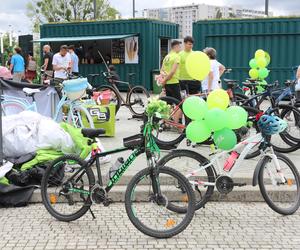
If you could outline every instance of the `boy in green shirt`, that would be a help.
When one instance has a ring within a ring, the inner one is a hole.
[[[194,42],[194,39],[190,36],[188,36],[184,38],[184,50],[179,53],[180,59],[180,75],[179,75],[181,90],[185,90],[187,94],[198,94],[200,91],[200,81],[194,80],[188,73],[186,69],[186,60],[192,51]]]
[[[176,40],[174,40],[171,44],[171,50],[169,54],[164,58],[163,63],[161,70],[161,73],[165,75],[164,79],[162,82],[162,84],[166,91],[166,96],[169,96],[175,98],[180,101],[181,99],[179,79],[179,72],[180,58],[179,54],[180,50],[180,46],[181,42]]]

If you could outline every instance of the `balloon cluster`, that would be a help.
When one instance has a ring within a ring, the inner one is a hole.
[[[264,79],[268,77],[269,73],[269,71],[267,68],[270,62],[270,56],[268,53],[261,49],[260,49],[255,52],[255,56],[254,58],[250,60],[249,65],[251,68],[249,72],[249,76],[254,80],[258,80],[264,83],[265,85],[265,83]]]
[[[200,143],[205,141],[213,135],[213,139],[215,144],[219,149],[230,150],[237,144],[237,138],[234,129],[238,129],[246,125],[248,116],[247,112],[242,107],[234,106],[229,107],[229,97],[226,91],[219,89],[210,93],[207,99],[207,102],[197,96],[188,97],[183,104],[183,110],[186,116],[192,119],[186,129],[186,135],[189,140],[196,143]]]

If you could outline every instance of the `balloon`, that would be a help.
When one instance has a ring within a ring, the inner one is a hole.
[[[249,72],[249,77],[250,75],[251,79],[257,79],[259,75],[259,73],[257,69],[251,69]]]
[[[226,150],[230,150],[234,148],[234,147],[237,143],[237,138],[235,132],[228,128],[223,128],[223,129],[214,133],[213,137],[215,145],[220,149]]]
[[[263,57],[264,58],[265,57],[265,53],[264,50],[260,49],[256,51],[255,54],[255,59],[257,59]]]
[[[265,68],[267,65],[267,60],[265,58],[261,57],[257,59],[257,66],[260,68]]]
[[[270,56],[268,52],[265,52],[265,58],[267,62],[267,66],[266,64],[267,67],[269,65],[271,60]]]
[[[227,123],[228,119],[225,111],[218,108],[213,108],[206,113],[205,118],[205,122],[208,127],[209,128],[213,131],[217,131],[222,129],[227,126]]]
[[[251,59],[249,63],[249,65],[252,69],[256,69],[258,67],[256,59]]]
[[[186,116],[193,120],[202,120],[208,110],[208,106],[206,102],[201,98],[197,96],[191,96],[184,101],[183,106],[183,110]]]
[[[237,106],[230,106],[226,111],[227,116],[228,118],[227,127],[231,129],[238,129],[246,125],[248,118],[248,114],[244,108]]]
[[[198,143],[205,141],[211,136],[211,131],[206,125],[204,122],[205,121],[193,121],[187,126],[186,131],[186,136],[189,140],[193,142]]]
[[[225,110],[228,106],[230,101],[228,93],[225,90],[221,89],[217,89],[213,91],[208,95],[207,102],[209,110],[210,109],[214,108],[218,108],[222,110]]]
[[[268,84],[265,80],[261,81],[259,83],[260,86],[264,86]]]
[[[267,68],[262,68],[258,70],[259,77],[260,79],[264,79],[264,78],[268,77],[269,73],[269,72]]]
[[[187,57],[186,62],[186,69],[188,73],[193,79],[200,80],[200,81],[205,79],[209,73],[211,68],[211,64],[209,58],[205,53],[198,51],[194,52],[190,52],[192,53]]]

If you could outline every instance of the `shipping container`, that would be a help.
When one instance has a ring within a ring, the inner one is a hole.
[[[228,68],[232,68],[233,72],[224,77],[231,78],[241,81],[245,80],[248,76],[249,66],[249,60],[254,57],[256,49],[262,49],[268,52],[271,57],[271,62],[268,67],[271,71],[269,76],[266,80],[271,83],[278,79],[281,84],[288,79],[294,78],[293,73],[293,68],[300,63],[300,55],[299,51],[300,37],[300,18],[265,18],[263,19],[243,19],[200,21],[193,24],[193,35],[195,39],[195,45],[196,49],[201,50],[206,47],[213,47],[217,50],[218,60]]]
[[[58,52],[60,45],[65,44],[69,45],[74,43],[77,48],[81,63],[79,66],[80,74],[86,76],[91,73],[95,74],[105,70],[104,64],[98,54],[98,49],[108,62],[114,64],[122,80],[127,81],[129,73],[135,73],[134,83],[142,85],[148,89],[152,88],[151,78],[153,70],[159,68],[163,57],[168,52],[171,39],[178,38],[178,25],[173,23],[144,19],[133,19],[131,20],[120,20],[92,22],[62,23],[55,23],[45,24],[41,26],[41,38],[35,41],[44,44],[50,44],[54,52]],[[102,83],[103,79],[98,78],[93,85],[98,85]],[[127,52],[130,46],[133,53]],[[90,61],[91,53],[94,58]]]

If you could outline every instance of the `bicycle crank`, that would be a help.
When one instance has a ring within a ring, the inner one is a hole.
[[[247,184],[245,183],[234,183],[232,179],[228,176],[219,176],[216,181],[216,186],[218,191],[222,194],[226,194],[230,193],[233,189],[234,186],[238,186],[239,187],[244,186]]]

